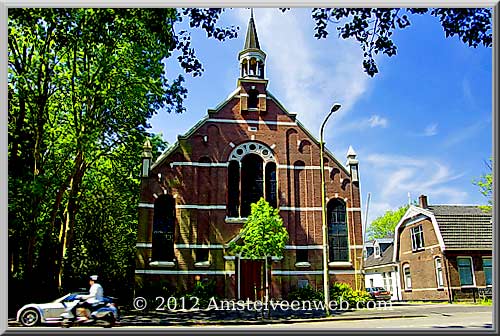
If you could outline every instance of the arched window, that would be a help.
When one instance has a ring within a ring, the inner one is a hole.
[[[258,106],[258,91],[254,89],[252,89],[248,91],[248,108],[257,108]]]
[[[410,270],[410,266],[409,264],[405,264],[403,267],[404,284],[405,290],[411,290],[412,288],[411,274]]]
[[[275,208],[277,207],[277,200],[276,177],[276,165],[274,162],[270,162],[266,164],[265,172],[266,174],[265,186],[266,188],[266,201],[268,201],[271,206]]]
[[[263,195],[263,161],[261,157],[255,154],[249,154],[242,158],[241,183],[241,217],[247,217],[251,211],[250,205],[258,201]]]
[[[174,237],[175,215],[175,199],[170,195],[160,195],[156,200],[154,206],[153,230],[152,237],[152,261],[173,261],[174,257]]]
[[[277,165],[272,150],[264,144],[256,142],[251,141],[240,144],[229,154],[227,198],[227,216],[230,218],[243,218],[248,216],[251,211],[251,204],[257,202],[261,197],[265,197],[272,207],[276,208],[278,204],[277,177]]]
[[[442,260],[440,257],[436,257],[435,260],[436,281],[438,289],[439,288],[442,288],[444,284],[443,283],[443,277],[442,264]]]
[[[227,211],[228,209],[228,217],[239,217],[239,213],[240,185],[240,167],[239,162],[235,160],[231,160],[228,167],[228,206]]]
[[[328,236],[329,248],[329,258],[331,262],[340,261],[349,261],[349,256],[348,235],[346,217],[346,207],[344,202],[339,199],[333,199],[328,202],[327,209]]]

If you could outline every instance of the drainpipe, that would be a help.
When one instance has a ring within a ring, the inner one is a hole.
[[[443,260],[444,258],[446,262],[446,266],[447,284],[447,288],[448,292],[449,300],[448,300],[450,304],[453,303],[453,294],[451,290],[450,283],[450,277],[449,266],[449,262],[448,257],[443,254]]]

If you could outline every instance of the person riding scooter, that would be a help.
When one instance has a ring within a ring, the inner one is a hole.
[[[76,296],[81,300],[86,300],[78,303],[73,307],[71,308],[71,312],[73,315],[73,321],[76,321],[77,317],[77,308],[87,308],[92,311],[98,308],[104,304],[103,299],[103,288],[100,284],[95,281],[99,280],[97,275],[92,275],[89,279],[90,288],[88,295],[80,295]]]

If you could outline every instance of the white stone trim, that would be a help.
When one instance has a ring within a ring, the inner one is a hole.
[[[288,270],[272,270],[271,274],[274,275],[323,275],[323,270],[308,270],[304,271]],[[329,274],[342,274],[347,275],[356,273],[353,271],[355,270],[331,270],[330,269]],[[356,271],[357,274],[361,274],[361,271]]]
[[[338,261],[334,261],[332,262],[328,262],[328,266],[331,267],[352,267],[352,263],[347,261],[348,262]]]
[[[347,211],[353,211],[351,212],[358,211],[362,211],[361,208],[357,207],[353,208],[346,208]]]
[[[135,274],[143,274],[166,275],[234,275],[236,271],[214,270],[205,270],[199,269],[201,270],[158,270],[142,269],[138,269],[140,270],[135,270]]]
[[[221,244],[212,244],[208,245],[204,244],[175,244],[174,246],[179,249],[222,249],[225,247]]]
[[[154,208],[154,204],[152,203],[142,203],[142,202],[138,204],[138,207],[141,208]]]
[[[152,243],[136,243],[136,247],[141,248],[152,248]]]
[[[206,167],[228,167],[229,162],[212,162],[208,163],[200,162],[171,162],[170,165],[171,169],[172,168],[175,166],[187,166]]]
[[[350,245],[349,248],[352,249],[362,249],[365,247],[362,245]]]
[[[319,250],[323,249],[323,246],[321,245],[287,245],[286,244],[285,249],[290,250],[310,250],[319,249]]]
[[[242,124],[252,124],[267,125],[288,126],[298,126],[296,122],[287,122],[269,121],[247,120],[222,119],[218,119],[212,118],[207,120],[207,122],[221,123]]]
[[[175,266],[175,262],[171,261],[151,261],[150,263],[149,261],[149,266],[154,267],[173,267]]]
[[[265,94],[258,94],[258,96],[256,97],[261,98],[267,98],[267,95]]]
[[[305,169],[310,170],[321,170],[321,166],[304,166],[286,165],[280,164],[276,167],[279,169],[301,170]],[[324,169],[329,171],[330,173],[333,168],[331,167],[324,167]]]
[[[320,207],[292,207],[283,206],[279,207],[279,210],[286,211],[322,211],[322,208]]]
[[[206,205],[186,204],[179,204],[175,206],[177,207],[175,208],[182,209],[189,209],[208,210],[224,210],[226,209],[226,205]]]
[[[308,262],[297,262],[296,264],[295,262],[295,267],[298,268],[306,268],[311,266],[312,265]]]
[[[432,249],[438,247],[440,247],[440,244],[433,244],[435,245],[425,246],[422,248],[417,249],[419,250],[411,250],[402,252],[402,254],[409,254],[420,251],[425,250]],[[462,248],[461,250],[463,250]]]

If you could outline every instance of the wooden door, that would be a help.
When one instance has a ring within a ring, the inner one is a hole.
[[[248,298],[252,300],[262,299],[263,295],[262,273],[263,265],[263,260],[240,259],[240,277],[239,281],[240,287],[240,299],[246,300]]]

